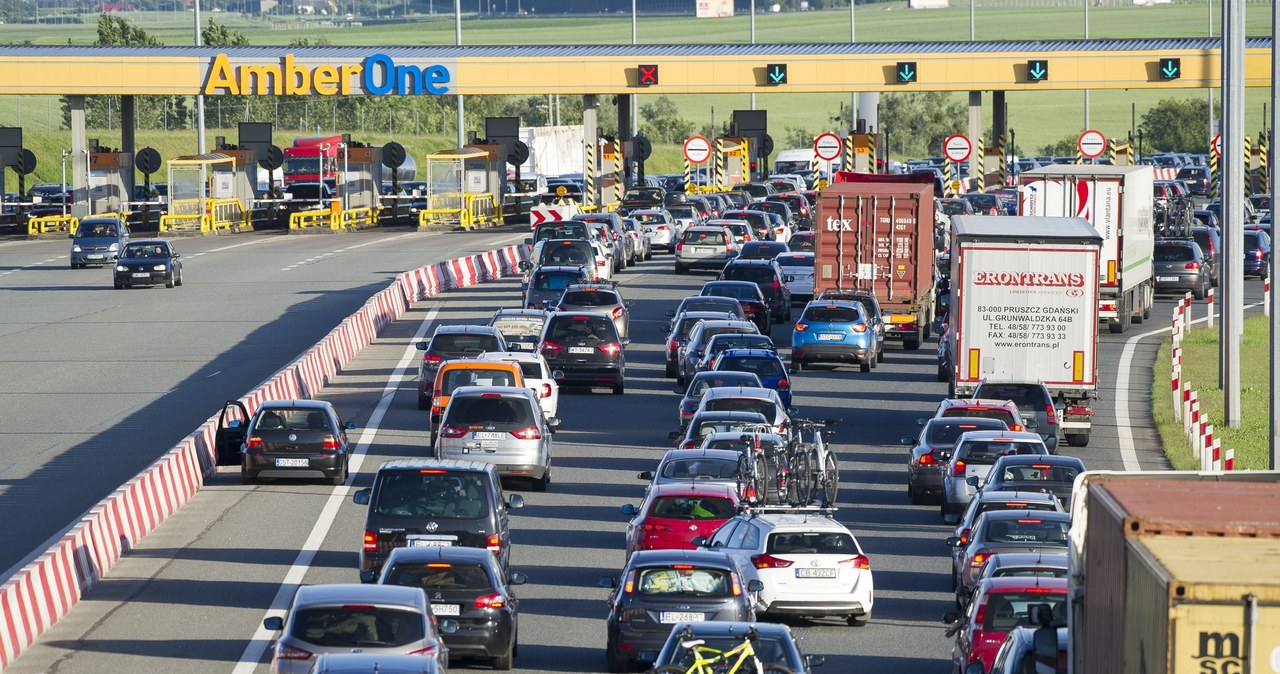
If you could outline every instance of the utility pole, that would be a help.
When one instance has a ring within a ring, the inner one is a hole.
[[[1242,152],[1245,138],[1244,127],[1244,0],[1223,0],[1222,72],[1224,119],[1221,159],[1224,164],[1222,197],[1225,235],[1223,258],[1226,273],[1222,328],[1220,336],[1223,364],[1224,417],[1228,427],[1237,428],[1241,424],[1240,376],[1240,345],[1243,333],[1243,217],[1244,177]]]

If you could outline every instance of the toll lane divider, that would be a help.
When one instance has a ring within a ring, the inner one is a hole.
[[[216,470],[215,434],[219,419],[216,413],[151,465],[90,509],[68,532],[0,586],[0,672],[10,665],[45,632],[67,613],[103,578],[123,555],[193,497]],[[441,293],[516,274],[529,253],[522,244],[439,262],[404,273],[297,358],[240,399],[251,415],[267,400],[313,397],[387,326],[405,314],[414,303]]]

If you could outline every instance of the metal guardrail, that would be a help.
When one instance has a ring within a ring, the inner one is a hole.
[[[63,231],[73,236],[79,227],[79,218],[69,215],[52,215],[32,218],[28,219],[28,234],[32,236]]]
[[[352,209],[342,210],[325,209],[294,212],[290,215],[289,224],[289,230],[306,230],[320,228],[326,228],[332,231],[336,231],[347,228],[355,229],[377,225],[378,214],[377,209],[366,207]]]
[[[209,217],[206,213],[192,214],[170,214],[161,215],[158,229],[159,233],[176,232],[205,232],[210,231]]]
[[[432,195],[429,202],[429,208],[419,211],[419,227],[446,226],[454,226],[469,230],[482,225],[496,226],[503,223],[502,208],[489,193],[476,194],[451,193]]]

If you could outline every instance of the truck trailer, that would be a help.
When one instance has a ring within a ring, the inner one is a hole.
[[[839,172],[837,181],[818,193],[815,251],[814,296],[833,291],[871,291],[879,301],[886,327],[886,337],[903,341],[904,349],[915,350],[930,336],[935,309],[934,199],[932,178],[922,182],[918,176],[895,176]]]
[[[1130,323],[1140,323],[1149,316],[1154,299],[1153,261],[1154,244],[1153,191],[1154,172],[1151,166],[1053,165],[1022,173],[1019,215],[1057,217],[1079,217],[1088,220],[1103,238],[1102,256],[1099,260],[1099,320],[1106,322],[1111,333],[1127,332]]]
[[[1163,471],[1159,472],[1087,472],[1078,477],[1073,497],[1069,552],[1068,635],[1069,671],[1073,674],[1233,674],[1280,671],[1280,522],[1280,472],[1199,473]]]
[[[1096,385],[1097,315],[1097,264],[1103,239],[1086,220],[1075,218],[976,216],[953,216],[951,222],[951,347],[950,397],[969,397],[981,382],[1043,382],[1062,409],[1062,432],[1071,446],[1088,444]]]

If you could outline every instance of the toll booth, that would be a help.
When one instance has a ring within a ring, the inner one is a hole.
[[[727,137],[716,137],[713,150],[714,160],[712,180],[710,184],[718,191],[728,190],[736,185],[750,180],[749,139],[744,137]]]
[[[168,213],[160,218],[160,233],[204,233],[235,229],[248,225],[248,217],[254,197],[253,185],[256,180],[255,154],[253,150],[224,149],[217,152],[177,157],[168,162]]]
[[[375,210],[379,204],[379,200],[382,177],[386,170],[382,163],[382,151],[380,147],[358,146],[348,146],[340,153],[338,170],[341,178],[338,182],[337,193],[342,202],[342,210],[366,209]]]
[[[133,159],[130,153],[107,150],[89,152],[88,202],[89,214],[116,213],[123,213],[132,197],[128,192],[128,185],[132,183]]]
[[[419,214],[419,227],[427,229],[451,229],[459,227],[466,229],[502,224],[501,198],[502,180],[505,176],[505,157],[500,156],[501,146],[473,145],[461,148],[437,151],[426,157],[427,205]]]

